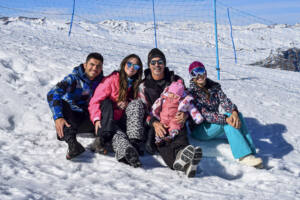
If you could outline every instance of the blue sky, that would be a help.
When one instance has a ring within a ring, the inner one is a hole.
[[[272,22],[278,23],[291,24],[300,23],[300,0],[229,0],[216,0],[221,5],[219,9],[225,9],[229,6],[238,10],[236,12],[242,11],[254,15],[254,16],[263,18]],[[3,16],[8,13],[17,12],[16,10],[3,8],[5,7],[28,10],[33,10],[63,13],[71,13],[73,0],[12,0],[9,1],[5,0],[0,0],[0,15]],[[77,12],[81,11],[80,15],[98,15],[102,12],[106,15],[118,13],[113,11],[128,4],[128,9],[133,13],[135,12],[133,8],[137,8],[137,5],[148,6],[152,6],[151,0],[80,0],[76,0]],[[187,4],[191,4],[196,2],[200,3],[207,2],[207,4],[211,4],[212,0],[154,0],[158,3],[171,6],[177,2],[177,6],[181,6]],[[19,12],[20,15],[30,14],[25,12],[26,13]],[[177,12],[178,7],[173,9]],[[161,6],[157,12],[162,8]],[[107,9],[105,13],[104,8]],[[169,2],[164,4],[163,2]]]

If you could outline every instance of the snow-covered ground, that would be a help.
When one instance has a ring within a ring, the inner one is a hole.
[[[88,151],[75,161],[66,161],[65,156],[67,145],[56,140],[54,125],[46,99],[46,94],[52,86],[72,71],[73,67],[84,61],[88,53],[97,51],[104,55],[104,71],[107,76],[112,70],[117,69],[122,58],[131,53],[137,53],[146,62],[147,53],[153,46],[153,31],[151,23],[138,23],[107,21],[97,24],[77,23],[71,36],[67,37],[68,25],[61,21],[41,20],[23,20],[11,19],[10,24],[0,20],[0,171],[0,199],[120,199],[229,199],[300,199],[300,105],[300,73],[263,68],[246,65],[268,56],[271,49],[300,46],[300,25],[291,26],[279,25],[270,27],[256,24],[245,27],[234,27],[238,57],[238,65],[233,64],[231,42],[226,32],[228,28],[220,26],[220,44],[221,60],[221,84],[225,92],[243,113],[257,147],[266,167],[260,170],[240,165],[232,159],[228,145],[220,145],[216,143],[204,144],[204,157],[199,165],[197,177],[190,180],[182,174],[168,169],[159,156],[145,156],[141,158],[144,168],[136,169],[117,162],[113,156],[96,155]],[[182,76],[187,83],[189,78],[187,68],[189,63],[197,59],[204,62],[212,79],[217,80],[215,66],[213,29],[212,25],[187,22],[162,24],[159,27],[159,46],[166,54],[168,66]],[[92,138],[78,138],[86,146],[92,142]],[[210,157],[211,153],[218,156]]]

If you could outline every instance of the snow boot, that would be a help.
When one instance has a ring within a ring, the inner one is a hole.
[[[68,151],[66,155],[66,159],[69,160],[79,155],[85,151],[85,148],[76,140],[76,136],[77,130],[76,128],[64,126],[63,130],[64,134],[64,136],[63,138],[68,145]]]
[[[154,155],[157,151],[157,146],[155,144],[155,133],[153,128],[151,131],[151,128],[148,132],[147,138],[145,144],[145,149],[149,154]]]
[[[185,173],[188,178],[195,177],[197,170],[198,163],[199,163],[202,157],[202,149],[198,146],[194,148],[194,156],[190,163],[188,164],[186,169],[185,172]]]
[[[140,140],[136,139],[130,139],[130,142],[132,145],[137,151],[139,155],[139,156],[143,156],[144,154],[144,152],[141,148],[141,144],[142,142]]]
[[[68,143],[68,151],[66,157],[67,160],[70,160],[75,157],[79,155],[85,151],[85,148],[75,139],[77,138],[72,138],[74,139],[70,139],[67,143]]]
[[[195,148],[191,145],[188,145],[183,149],[178,152],[176,156],[176,158],[173,164],[173,169],[179,171],[185,171],[187,165],[193,160],[195,152]]]
[[[91,151],[95,153],[104,154],[104,155],[107,154],[107,151],[104,144],[101,140],[101,137],[96,137],[92,144],[89,147]]]
[[[125,150],[125,158],[127,162],[129,165],[135,167],[133,168],[141,167],[142,165],[139,159],[139,155],[137,151],[134,147],[130,146]]]
[[[238,163],[239,162],[242,164],[252,167],[259,168],[263,168],[263,163],[262,159],[251,154],[248,155],[238,159]]]

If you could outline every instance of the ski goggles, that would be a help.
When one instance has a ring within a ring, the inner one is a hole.
[[[193,78],[195,78],[200,75],[204,75],[206,72],[205,68],[201,67],[198,67],[194,69],[190,72],[190,76]]]
[[[152,65],[156,65],[156,63],[159,65],[163,65],[164,63],[162,59],[158,60],[153,60],[149,63]]]
[[[128,61],[127,64],[128,69],[129,68],[133,67],[135,69],[133,70],[137,70],[140,69],[140,65],[136,64],[132,64],[134,63]]]

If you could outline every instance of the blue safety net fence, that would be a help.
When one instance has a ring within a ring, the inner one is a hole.
[[[241,10],[230,7],[216,0],[216,20],[215,22],[214,1],[208,0],[99,0],[20,0],[9,1],[5,0],[0,0],[0,18],[12,17],[16,17],[36,18],[50,20],[60,20],[69,26],[65,33],[71,36],[78,34],[84,34],[82,30],[87,30],[88,24],[97,25],[96,31],[104,27],[110,26],[112,31],[127,32],[134,31],[139,33],[140,38],[135,34],[126,37],[128,45],[135,46],[137,38],[144,40],[145,48],[151,49],[156,46],[164,50],[167,54],[171,54],[175,57],[182,54],[189,55],[187,59],[191,61],[197,59],[212,66],[216,66],[216,42],[215,28],[217,24],[218,40],[218,56],[221,68],[223,62],[234,64],[248,64],[256,59],[253,56],[253,49],[266,53],[275,46],[272,40],[276,40],[276,31],[267,27],[273,26],[274,22],[264,19]],[[190,49],[191,44],[197,47],[196,49]],[[251,42],[258,39],[261,42]],[[245,38],[245,33],[247,36],[247,40],[240,38]],[[241,60],[240,57],[248,59]]]

